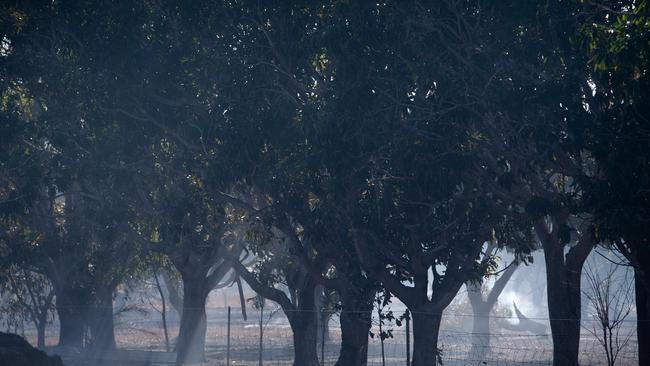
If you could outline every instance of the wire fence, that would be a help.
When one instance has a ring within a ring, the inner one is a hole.
[[[552,342],[549,329],[544,333],[515,332],[502,329],[498,324],[508,317],[495,317],[491,320],[491,331],[487,333],[475,333],[468,329],[474,317],[466,314],[444,314],[439,339],[443,365],[550,365],[552,360]],[[259,360],[260,334],[259,313],[249,308],[249,315],[246,322],[239,313],[233,311],[228,332],[228,317],[226,308],[209,308],[206,338],[206,365],[225,365],[228,352],[231,365],[291,365],[293,361],[293,349],[292,332],[288,322],[282,311],[265,310],[263,321],[262,360]],[[148,313],[123,314],[115,318],[115,335],[118,348],[132,350],[165,351],[165,339],[160,313],[153,311]],[[375,335],[369,338],[368,365],[383,366],[407,365],[407,334],[405,321],[399,326],[395,323],[384,323],[381,329],[390,333],[391,337],[381,340],[379,336],[379,322],[375,313],[371,332]],[[580,365],[606,365],[605,351],[596,336],[592,333],[594,322],[585,319],[580,341]],[[319,359],[323,365],[334,365],[339,355],[341,334],[338,316],[333,316],[328,323],[325,341],[319,340],[317,348]],[[638,365],[636,332],[634,322],[625,322],[618,333],[622,343],[616,365]],[[172,316],[167,321],[168,334],[172,344],[178,334],[179,324],[177,317]],[[58,343],[58,330],[55,322],[46,330],[46,345],[53,346]],[[22,331],[31,343],[36,344],[36,331],[28,327]],[[409,342],[412,349],[413,341],[411,333]],[[537,318],[542,322],[549,319]]]

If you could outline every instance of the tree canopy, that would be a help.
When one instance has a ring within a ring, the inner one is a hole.
[[[203,360],[207,295],[233,269],[261,295],[282,304],[294,334],[296,365],[317,365],[314,288],[322,285],[340,294],[342,321],[359,326],[345,328],[339,365],[363,365],[374,295],[379,290],[398,297],[414,316],[414,366],[433,365],[439,355],[437,339],[442,313],[465,283],[478,283],[497,269],[497,248],[508,248],[524,264],[538,241],[545,254],[555,365],[577,365],[580,312],[580,273],[588,254],[597,244],[618,249],[635,269],[640,344],[648,337],[650,249],[647,230],[649,165],[647,106],[650,23],[647,1],[507,1],[487,4],[476,1],[320,1],[264,2],[243,0],[217,3],[89,1],[3,4],[0,11],[0,271],[24,270],[47,279],[54,290],[62,345],[83,347],[85,327],[90,329],[92,347],[116,347],[112,327],[112,296],[116,288],[153,256],[164,256],[182,276],[184,295],[177,364]],[[640,362],[650,357],[640,349]]]

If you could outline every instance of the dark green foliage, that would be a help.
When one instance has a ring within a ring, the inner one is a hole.
[[[535,247],[531,227],[552,221],[558,228],[558,246],[573,245],[580,219],[592,226],[596,238],[615,242],[639,269],[648,257],[647,215],[650,205],[647,113],[649,32],[646,1],[593,3],[557,1],[441,2],[390,1],[374,2],[326,1],[189,3],[140,1],[135,3],[55,2],[2,4],[0,20],[0,265],[5,268],[16,265],[45,274],[60,291],[75,293],[86,303],[142,269],[145,257],[153,252],[167,256],[185,277],[204,275],[244,252],[258,256],[252,276],[266,286],[318,281],[350,296],[350,283],[364,300],[381,287],[416,309],[441,313],[463,282],[478,281],[495,267],[495,258],[479,259],[486,241],[508,248],[523,262]]]

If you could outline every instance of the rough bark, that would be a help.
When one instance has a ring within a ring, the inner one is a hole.
[[[650,343],[650,291],[648,278],[645,278],[642,270],[635,269],[635,289],[637,318],[637,331],[638,347],[639,365],[650,365],[650,347],[646,346]]]
[[[548,304],[553,344],[553,366],[569,366],[578,365],[578,358],[579,348],[581,307],[580,302],[580,280],[574,276],[566,276],[566,270],[555,252],[546,254],[548,286]]]
[[[557,278],[564,277],[559,275],[552,275],[547,273],[548,283],[548,304],[553,344],[553,365],[557,366],[564,365],[578,365],[580,326],[580,307],[579,303],[572,302],[569,296],[570,292],[575,292],[568,287],[572,286],[568,282],[563,283]],[[547,265],[547,272],[562,272],[563,268],[552,260],[548,260],[553,264]]]
[[[204,277],[195,277],[187,275],[183,275],[183,302],[180,328],[176,346],[177,358],[176,365],[182,365],[203,362],[205,359],[205,337],[207,328],[205,304],[207,297],[206,285]]]
[[[88,304],[88,295],[84,288],[71,288],[64,285],[61,285],[56,287],[56,308],[60,324],[59,339],[59,347],[83,348],[84,344],[84,338],[86,322],[86,315]]]
[[[304,311],[306,312],[300,311],[291,316],[289,320],[293,334],[294,354],[294,366],[317,366],[319,365],[317,353],[317,320],[315,312]],[[311,293],[313,296],[313,291]]]
[[[409,269],[413,282],[413,286],[405,286],[399,278],[390,273],[385,264],[377,261],[377,257],[370,254],[370,248],[368,244],[368,236],[364,231],[356,229],[352,231],[355,250],[364,267],[376,281],[380,282],[389,291],[406,305],[411,312],[413,321],[413,357],[412,366],[435,366],[439,354],[437,344],[439,330],[442,311],[449,305],[471,273],[482,248],[481,241],[476,241],[469,252],[452,257],[446,265],[447,269],[443,276],[436,278],[437,274],[434,269],[434,280],[430,283],[428,276],[429,260],[435,256],[431,252],[426,255],[422,252],[418,240],[412,241],[419,244],[408,247],[410,260]],[[429,289],[433,290],[430,298]],[[376,246],[382,243],[375,241]]]
[[[367,366],[368,341],[368,336],[370,328],[372,324],[371,320],[373,308],[372,298],[374,297],[374,291],[367,291],[360,293],[353,288],[347,288],[340,292],[342,307],[340,316],[341,336],[341,347],[339,357],[335,366]]]
[[[427,307],[420,309],[413,309],[411,313],[413,321],[413,355],[412,366],[433,366],[437,365],[437,359],[439,355],[438,350],[438,340],[441,318],[441,310]]]
[[[294,366],[319,366],[317,351],[317,318],[314,293],[315,284],[308,274],[300,274],[301,279],[297,281],[287,279],[291,295],[291,299],[283,292],[277,289],[263,285],[256,280],[241,264],[234,262],[235,268],[247,282],[259,295],[276,302],[281,306],[288,319],[293,334],[294,348]]]
[[[113,297],[113,286],[99,287],[96,290],[94,303],[88,325],[91,336],[90,347],[96,352],[103,352],[109,350],[114,350],[116,346],[114,328]]]
[[[589,228],[584,231],[578,243],[565,254],[565,245],[558,234],[561,220],[553,219],[551,230],[541,218],[535,225],[536,232],[542,244],[545,256],[549,315],[553,342],[553,366],[578,366],[581,312],[581,278],[582,268],[588,255],[592,251],[591,233]]]
[[[46,320],[44,319],[43,321],[39,322],[36,324],[37,332],[37,347],[42,350],[45,348],[45,336]]]
[[[289,275],[287,280],[290,290],[295,296],[295,311],[288,311],[288,319],[293,333],[294,347],[294,366],[319,366],[317,347],[318,331],[315,295],[316,282],[308,275],[300,272],[296,272]],[[290,309],[284,309],[285,312]]]

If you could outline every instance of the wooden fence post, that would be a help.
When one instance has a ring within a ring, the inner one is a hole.
[[[405,313],[406,327],[406,358],[407,366],[410,366],[411,362],[410,361],[410,314],[408,308]]]
[[[229,366],[230,364],[230,341],[231,321],[231,308],[232,307],[228,306],[227,311],[227,340],[226,359],[227,363],[225,363]]]

